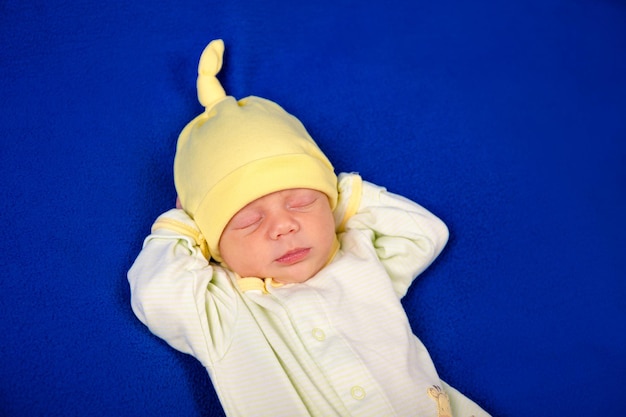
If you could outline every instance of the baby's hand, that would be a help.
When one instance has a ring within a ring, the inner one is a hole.
[[[339,191],[337,206],[333,212],[335,219],[336,228],[337,232],[341,232],[345,231],[346,222],[354,215],[359,208],[361,200],[362,186],[362,179],[357,173],[340,173],[338,177],[338,193]]]
[[[178,196],[177,196],[175,205],[177,209],[182,209],[182,205]]]

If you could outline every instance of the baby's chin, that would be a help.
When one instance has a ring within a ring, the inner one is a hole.
[[[283,277],[283,276],[272,277],[272,279],[278,283],[283,284],[294,284],[303,283],[307,281],[313,277],[315,275],[308,275],[303,277],[297,276],[287,276]]]
[[[278,265],[275,263],[265,268],[254,271],[253,270],[243,271],[249,273],[242,273],[236,270],[234,271],[241,277],[271,278],[274,282],[282,284],[292,284],[303,283],[314,277],[318,272],[322,270],[326,263],[321,261],[318,257],[312,257],[290,265]]]
[[[323,267],[315,268],[291,268],[287,268],[290,270],[289,273],[277,273],[272,276],[272,279],[277,282],[283,284],[290,284],[303,283],[309,280],[315,276]]]

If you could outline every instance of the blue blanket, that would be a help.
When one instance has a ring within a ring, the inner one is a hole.
[[[451,240],[439,259],[418,278],[403,301],[415,331],[429,349],[442,378],[498,416],[619,415],[626,374],[626,66],[626,3],[617,0],[439,1],[232,1],[124,2],[4,0],[0,4],[0,175],[3,195],[0,204],[4,232],[0,247],[2,274],[0,310],[0,416],[220,416],[224,415],[205,370],[191,357],[172,350],[137,321],[130,308],[126,274],[156,216],[174,205],[172,162],[178,133],[201,109],[194,92],[197,61],[205,44],[222,37],[226,45],[225,64],[220,76],[227,92],[237,97],[258,95],[275,101],[300,118],[339,171],[358,171],[364,178],[417,201],[441,217],[451,229]]]

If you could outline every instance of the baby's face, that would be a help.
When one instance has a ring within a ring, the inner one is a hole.
[[[335,234],[334,219],[327,196],[319,191],[299,188],[283,190],[266,195],[250,203],[234,215],[224,230],[220,239],[219,248],[222,258],[228,267],[243,277],[272,278],[281,283],[298,283],[306,281],[318,272],[328,262],[334,248]]]

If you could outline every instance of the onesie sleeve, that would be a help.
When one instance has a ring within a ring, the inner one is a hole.
[[[391,278],[395,290],[399,297],[403,297],[415,277],[425,270],[441,252],[447,242],[449,234],[447,226],[437,217],[420,205],[404,197],[389,192],[384,188],[365,181],[361,181],[359,190],[355,191],[358,186],[358,180],[351,178],[352,193],[356,193],[361,196],[356,211],[346,222],[346,230],[358,231],[369,237],[377,255]]]
[[[152,232],[145,240],[141,251],[128,273],[128,278],[131,290],[131,306],[136,315],[151,331],[179,351],[193,355],[206,366],[215,361],[226,351],[231,338],[231,331],[234,325],[237,305],[235,291],[225,270],[208,262],[194,234],[197,229],[194,222],[183,210],[173,209],[161,215],[154,224]]]

